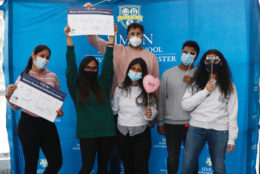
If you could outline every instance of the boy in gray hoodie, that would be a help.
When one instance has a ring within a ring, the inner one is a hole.
[[[194,61],[196,60],[199,54],[200,49],[198,45],[195,41],[186,41],[183,45],[182,49],[181,60],[181,64],[170,69],[164,72],[161,79],[161,84],[159,92],[159,104],[158,113],[159,111],[158,120],[158,131],[160,135],[165,135],[168,153],[167,164],[168,174],[177,174],[179,165],[179,157],[181,146],[182,140],[185,146],[186,134],[188,129],[188,125],[190,118],[189,114],[181,108],[181,102],[187,86],[191,79],[195,70],[193,66]],[[193,173],[198,173],[197,168]]]

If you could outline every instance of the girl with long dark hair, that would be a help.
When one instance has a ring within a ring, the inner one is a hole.
[[[66,52],[67,64],[66,75],[68,88],[74,103],[77,115],[77,136],[80,140],[80,145],[82,160],[82,167],[79,174],[90,174],[92,170],[96,154],[97,152],[98,160],[98,174],[107,174],[108,159],[115,134],[115,130],[112,111],[110,101],[110,92],[113,80],[113,56],[114,36],[109,37],[108,45],[105,53],[100,76],[98,76],[98,63],[95,57],[91,56],[85,57],[81,62],[78,70],[76,63],[76,58],[71,36],[67,35],[71,29],[67,26],[64,30],[67,40],[67,54]],[[114,34],[117,35],[117,29]]]
[[[46,158],[48,165],[43,173],[48,174],[57,174],[62,164],[62,156],[60,142],[58,132],[55,124],[27,110],[23,109],[21,115],[18,125],[17,132],[18,130],[18,136],[21,142],[22,147],[25,161],[25,174],[32,174],[37,172],[37,167],[39,156],[39,152],[41,148]],[[38,45],[34,50],[29,60],[24,72],[58,89],[60,88],[58,79],[56,75],[45,68],[48,64],[51,53],[50,49],[44,45]],[[17,87],[20,77],[17,78],[16,84],[12,84],[8,86],[6,96],[7,100],[9,100],[12,94]],[[12,109],[17,110],[22,109],[14,104],[7,102]],[[57,112],[57,116],[63,116],[63,112],[61,108]]]
[[[112,107],[114,114],[118,114],[118,118],[117,127],[118,131],[117,142],[120,154],[123,160],[125,173],[128,174],[148,174],[148,163],[151,146],[151,136],[150,129],[148,123],[154,119],[157,113],[156,106],[156,98],[154,94],[150,94],[149,98],[143,86],[142,80],[147,73],[147,66],[145,62],[142,58],[135,58],[129,65],[126,73],[125,80],[116,88],[112,104]]]
[[[198,68],[195,73],[194,76],[183,97],[182,104],[183,109],[190,112],[191,119],[190,120],[190,126],[188,130],[185,147],[182,174],[192,174],[196,166],[196,162],[204,145],[207,141],[212,162],[213,168],[213,172],[216,174],[222,174],[226,173],[225,162],[225,152],[229,153],[233,151],[235,146],[235,141],[237,137],[238,133],[237,119],[238,103],[236,88],[231,79],[231,73],[226,60],[222,53],[214,49],[206,52],[201,59]]]

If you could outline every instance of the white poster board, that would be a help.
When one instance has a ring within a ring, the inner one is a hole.
[[[104,7],[95,7],[91,8],[85,7],[69,7],[68,10],[68,26],[69,26],[71,30],[69,34],[70,36],[83,35],[114,35],[114,23],[113,10],[112,8]]]

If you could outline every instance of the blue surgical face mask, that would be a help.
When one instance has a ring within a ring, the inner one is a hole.
[[[189,66],[193,63],[195,56],[188,54],[186,54],[182,53],[181,57],[181,61],[185,66]]]
[[[50,61],[44,58],[42,58],[38,56],[36,57],[36,61],[34,61],[35,66],[36,64],[37,69],[42,70],[40,69],[44,69],[48,64],[49,62]]]
[[[133,71],[129,70],[128,75],[129,78],[134,82],[138,81],[138,80],[142,79],[142,73],[137,73]]]

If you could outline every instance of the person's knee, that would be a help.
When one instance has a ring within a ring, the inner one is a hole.
[[[213,168],[214,173],[217,174],[226,174],[226,172],[225,168],[221,167],[217,167]]]

